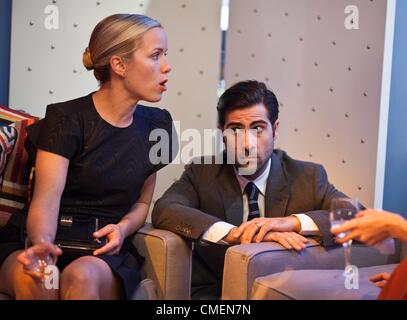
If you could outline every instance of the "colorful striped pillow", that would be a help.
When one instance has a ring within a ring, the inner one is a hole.
[[[0,107],[0,126],[6,126],[12,124],[17,131],[18,135],[13,149],[7,161],[2,177],[0,188],[0,227],[6,223],[11,215],[12,214],[19,212],[24,208],[27,200],[28,184],[29,176],[31,169],[28,165],[28,155],[24,147],[25,140],[27,135],[26,131],[26,127],[38,121],[38,118],[30,115],[1,106]]]
[[[1,181],[7,162],[9,154],[12,152],[14,146],[17,139],[17,131],[14,127],[12,123],[11,125],[5,126],[1,126],[0,129],[0,181]]]

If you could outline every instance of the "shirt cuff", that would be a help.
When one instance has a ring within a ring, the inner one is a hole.
[[[301,226],[301,233],[306,232],[318,232],[319,230],[318,226],[315,223],[312,218],[305,214],[294,214],[293,216],[297,217],[299,219]]]
[[[219,221],[221,222],[217,222],[210,227],[204,234],[201,239],[201,240],[213,243],[228,244],[224,241],[221,240],[229,233],[231,229],[235,228],[236,226],[225,222]]]

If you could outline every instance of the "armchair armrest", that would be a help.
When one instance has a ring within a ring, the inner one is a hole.
[[[306,249],[300,252],[285,249],[279,244],[274,242],[233,246],[227,250],[225,258],[222,292],[222,299],[229,300],[229,299],[244,300],[248,299],[255,279],[259,277],[284,271],[284,270],[311,269],[340,269],[344,268],[344,255],[342,247],[337,246],[329,248],[325,248],[319,245],[317,241],[310,239]],[[390,256],[381,255],[377,249],[359,244],[352,245],[351,259],[351,263],[359,267],[364,267],[394,263],[399,263],[399,255]]]
[[[153,228],[151,224],[146,223],[136,234],[133,239],[133,242],[140,254],[145,257],[145,262],[142,268],[142,278],[148,278],[153,280],[156,285],[157,289],[158,298],[168,300],[186,300],[190,299],[191,278],[191,269],[192,257],[191,244],[172,232]]]

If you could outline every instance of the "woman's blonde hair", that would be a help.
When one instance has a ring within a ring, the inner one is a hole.
[[[118,56],[124,59],[130,58],[131,54],[141,45],[143,35],[149,30],[153,28],[163,28],[159,22],[144,15],[130,14],[116,14],[108,17],[99,22],[94,29],[91,36],[90,41],[88,46],[83,54],[83,64],[87,70],[94,70],[94,77],[102,84],[110,80],[110,58],[113,56]]]

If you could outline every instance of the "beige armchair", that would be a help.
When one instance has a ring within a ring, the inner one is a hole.
[[[191,244],[172,232],[163,230],[155,229],[150,224],[146,224],[136,234],[133,241],[140,254],[145,257],[145,262],[142,268],[142,281],[137,288],[132,299],[149,300],[159,299],[168,300],[190,300],[191,276]],[[10,299],[10,297],[0,293],[0,300]]]
[[[167,300],[190,300],[191,286],[191,271],[192,257],[191,242],[186,241],[176,234],[169,231],[157,229],[153,228],[151,224],[147,224],[139,230],[135,236],[133,241],[139,252],[146,259],[142,269],[142,276],[145,280],[142,281],[136,291],[134,299],[153,299],[155,298]],[[154,297],[154,292],[151,288],[152,283],[156,288],[157,297]]]
[[[364,288],[370,292],[359,290],[344,290],[344,281],[337,277],[344,271],[344,253],[341,247],[324,248],[314,240],[310,240],[307,248],[300,253],[284,249],[281,245],[275,242],[233,246],[226,251],[223,279],[222,299],[229,300],[268,299],[285,298],[294,299],[299,298],[316,299],[319,291],[331,292],[331,296],[326,295],[322,297],[328,299],[332,298],[361,299],[372,297],[377,293],[374,286]],[[377,249],[359,244],[352,245],[351,263],[359,268],[362,281],[369,283],[367,274],[381,270],[391,272],[404,255],[400,243],[396,243],[396,253],[391,256],[381,255]],[[307,295],[301,283],[310,290],[312,283],[313,296]],[[309,270],[312,272],[297,271],[293,270]],[[370,268],[378,266],[374,270]]]

